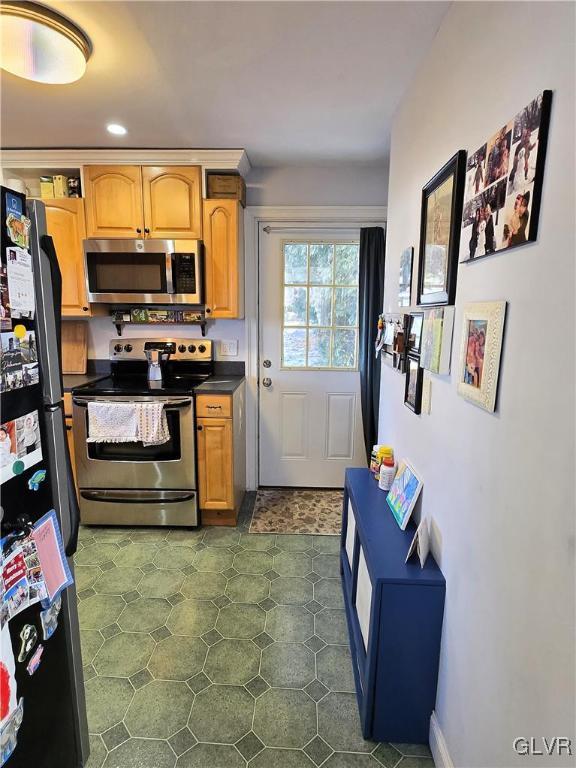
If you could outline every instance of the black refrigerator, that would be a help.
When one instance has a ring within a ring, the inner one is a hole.
[[[76,548],[79,518],[65,431],[60,340],[61,277],[51,238],[46,235],[45,208],[41,201],[27,201],[24,195],[1,186],[0,318],[2,343],[0,411],[0,524],[2,543],[2,657],[0,667],[0,764],[13,768],[81,768],[88,760],[89,748],[75,584],[63,589],[50,608],[50,600],[33,604],[34,589],[30,585],[27,605],[12,616],[14,604],[6,601],[8,580],[6,564],[19,538],[24,542],[37,522],[53,509],[60,528],[62,550],[61,565],[73,574],[72,557]],[[38,565],[33,556],[25,558],[29,566]]]

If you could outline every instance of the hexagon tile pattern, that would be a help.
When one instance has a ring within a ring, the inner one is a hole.
[[[434,768],[433,756],[425,745],[367,743],[362,738],[353,690],[353,677],[338,572],[339,536],[249,534],[249,516],[235,529],[173,529],[81,528],[76,567],[84,660],[91,753],[87,768],[320,768]]]

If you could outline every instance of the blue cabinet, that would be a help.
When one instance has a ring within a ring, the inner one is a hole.
[[[435,704],[446,581],[431,554],[422,570],[417,557],[404,563],[415,529],[411,522],[405,531],[400,530],[386,502],[386,493],[380,490],[368,469],[347,469],[346,474],[340,556],[340,564],[355,683],[363,735],[367,739],[405,743],[428,743],[430,717]]]

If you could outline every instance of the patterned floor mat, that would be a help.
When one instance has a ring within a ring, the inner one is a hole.
[[[251,533],[291,533],[336,535],[340,534],[343,492],[339,490],[293,489],[273,488],[275,489],[260,489],[257,493],[250,530]]]

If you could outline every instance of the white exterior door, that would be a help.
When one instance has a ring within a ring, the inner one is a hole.
[[[358,232],[273,229],[268,233],[260,231],[259,329],[259,446],[260,486],[324,487],[343,488],[345,467],[365,465],[360,400],[360,379],[358,367]]]

